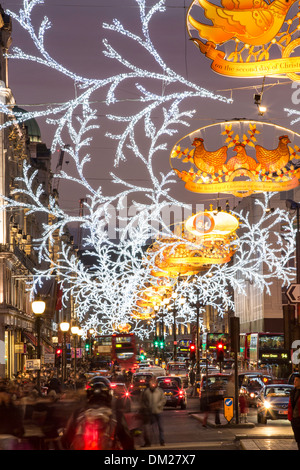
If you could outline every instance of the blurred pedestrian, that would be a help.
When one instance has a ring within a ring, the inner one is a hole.
[[[194,386],[196,376],[195,372],[193,368],[192,367],[189,374],[189,378],[191,386]]]
[[[48,382],[46,385],[46,386],[48,389],[48,394],[52,391],[56,391],[54,392],[58,395],[62,393],[62,388],[60,380],[56,377],[52,376],[53,377],[50,377]]]
[[[156,424],[158,427],[160,445],[165,446],[164,436],[164,432],[162,418],[162,413],[164,406],[166,402],[166,398],[162,389],[158,387],[157,381],[153,378],[149,383],[149,387],[145,389],[141,397],[141,413],[143,414],[144,422],[144,438],[145,442],[143,447],[151,446],[150,427]]]
[[[247,423],[248,407],[248,402],[246,397],[244,393],[243,393],[239,395],[239,404],[240,418],[240,422],[243,423]]]
[[[300,373],[296,373],[294,376],[294,388],[291,392],[290,397],[288,408],[288,418],[291,423],[294,435],[296,441],[298,446],[298,450],[300,450]]]
[[[0,385],[0,435],[4,435],[11,436],[12,438],[11,442],[13,443],[13,437],[17,438],[21,439],[25,432],[23,422],[22,413],[21,409],[13,403],[12,396],[8,391],[8,384],[1,380]]]

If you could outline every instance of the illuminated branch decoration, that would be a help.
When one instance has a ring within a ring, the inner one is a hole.
[[[63,286],[63,302],[73,296],[77,316],[85,330],[93,328],[104,333],[111,333],[128,329],[141,337],[148,337],[155,326],[152,315],[147,323],[136,311],[142,291],[158,280],[151,274],[154,258],[145,259],[145,247],[151,238],[175,236],[163,216],[163,212],[174,206],[184,208],[183,204],[169,195],[170,186],[177,183],[173,178],[173,172],[155,174],[153,165],[154,157],[165,155],[170,147],[168,139],[178,132],[180,126],[187,127],[195,111],[180,111],[180,105],[188,98],[207,98],[224,102],[230,101],[186,80],[168,67],[153,45],[149,33],[150,22],[155,14],[165,12],[165,0],[160,0],[148,9],[146,0],[136,0],[139,10],[142,29],[142,36],[129,31],[117,19],[111,24],[103,24],[106,30],[118,34],[140,46],[159,67],[160,72],[138,67],[129,59],[125,58],[104,39],[105,56],[118,62],[127,72],[101,79],[85,78],[73,73],[57,62],[45,49],[45,34],[51,26],[49,20],[45,17],[36,33],[31,17],[34,7],[44,4],[43,0],[25,0],[19,13],[7,12],[30,36],[38,52],[36,56],[28,54],[16,47],[8,57],[37,63],[64,74],[80,92],[73,100],[39,111],[13,114],[9,106],[1,105],[0,111],[8,115],[8,119],[3,128],[35,118],[46,118],[47,122],[55,127],[52,151],[62,147],[75,164],[76,176],[62,171],[54,177],[66,181],[71,181],[85,188],[84,215],[72,216],[60,206],[55,194],[50,195],[46,206],[43,199],[44,193],[41,185],[36,186],[36,172],[24,161],[23,173],[10,197],[4,197],[3,209],[28,209],[27,214],[45,214],[49,222],[43,224],[41,239],[35,240],[40,260],[48,264],[48,268],[37,270],[32,289],[55,273]],[[259,222],[251,224],[246,216],[240,215],[241,225],[245,230],[239,241],[234,263],[211,267],[207,272],[194,276],[196,283],[179,281],[172,287],[189,300],[177,316],[178,325],[195,320],[195,295],[205,305],[212,305],[222,315],[224,309],[233,308],[229,286],[245,294],[245,279],[250,280],[262,289],[268,289],[272,276],[279,277],[285,285],[295,273],[285,266],[294,249],[293,229],[286,213],[277,209],[272,215],[266,215],[268,200],[268,196],[260,203],[262,212]],[[93,132],[98,131],[97,110],[92,107],[92,96],[101,90],[107,90],[104,105],[116,106],[121,100],[116,97],[124,81],[134,83],[141,109],[130,116],[107,114],[107,119],[118,123],[121,130],[118,134],[110,133],[105,135],[118,142],[114,165],[133,157],[143,163],[148,175],[148,184],[143,186],[122,179],[112,172],[113,183],[123,185],[123,190],[112,196],[104,195],[101,187],[93,188],[85,175],[86,166],[91,162],[91,156],[86,151],[92,140]],[[67,227],[78,223],[84,231],[83,244],[86,254],[94,259],[90,266],[83,256],[80,260],[63,240],[55,260],[52,251],[56,235],[62,236]],[[118,229],[118,243],[110,241],[107,227],[111,219],[110,207],[124,208],[129,200],[137,214],[120,218],[121,225]],[[288,228],[286,236],[283,240],[278,230],[276,246],[269,242],[267,226],[271,219],[275,225],[283,221]],[[151,83],[164,84],[164,92],[160,95],[145,87]],[[142,130],[146,139],[141,147],[136,136]],[[171,326],[173,320],[165,308],[165,324]],[[268,265],[268,275],[263,274],[261,270],[262,263]],[[160,114],[160,122],[153,120],[153,111]],[[178,236],[175,245],[183,242],[182,236]]]

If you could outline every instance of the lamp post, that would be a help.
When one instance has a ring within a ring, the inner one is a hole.
[[[66,378],[66,335],[69,330],[70,326],[68,322],[66,321],[62,321],[64,322],[60,323],[60,328],[63,334],[63,353],[62,370],[62,374],[63,384]]]
[[[300,212],[300,204],[290,199],[286,200],[286,207],[290,210],[296,210],[297,229],[296,234],[296,283],[300,285],[300,220],[299,216]],[[293,339],[299,338],[300,330],[300,304],[298,301],[296,304],[296,323],[293,334],[294,338]],[[300,370],[300,364],[299,367],[299,372]]]
[[[77,337],[79,329],[79,328],[76,324],[71,327],[71,332],[74,338],[74,384],[76,390],[76,382],[77,364]]]
[[[93,336],[95,332],[94,328],[90,328],[89,331],[89,356],[92,357],[92,348],[93,340]]]
[[[297,218],[297,222],[296,241],[296,280],[297,284],[300,284],[300,224],[299,219],[300,203],[298,203],[292,200],[288,199],[287,201],[286,199],[286,207],[291,210],[296,210]]]
[[[176,292],[174,292],[172,293],[173,303],[173,361],[177,362],[177,345],[176,326],[176,299],[178,295]]]
[[[155,317],[154,315],[155,325],[154,343],[154,349],[155,365],[157,360],[158,354],[158,348],[157,341],[158,337],[157,326],[157,319],[159,308],[160,308],[158,304],[154,305]]]
[[[32,310],[36,317],[37,340],[37,358],[39,361],[39,368],[37,371],[37,384],[38,392],[40,395],[40,380],[41,358],[41,317],[43,314],[45,310],[46,305],[44,301],[38,298],[32,302]]]

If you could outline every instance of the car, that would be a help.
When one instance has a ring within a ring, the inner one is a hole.
[[[168,376],[166,377],[157,377],[158,386],[163,390],[167,400],[166,406],[171,406],[175,407],[180,406],[182,410],[186,409],[187,405],[187,397],[186,392],[183,387],[181,378],[177,376]]]
[[[212,373],[207,376],[204,374],[201,379],[200,384],[199,396],[200,400],[200,412],[206,411],[209,406],[213,403],[217,401],[222,400],[225,395],[228,383],[233,375],[231,374],[223,373],[217,372],[219,373]],[[207,379],[207,385],[206,382],[206,377]]]
[[[291,391],[294,387],[288,384],[270,384],[264,386],[257,398],[257,422],[261,424],[266,424],[268,419],[274,420],[283,419],[287,419],[288,415],[288,405]]]
[[[131,394],[127,387],[126,383],[112,382],[110,386],[113,392],[113,396],[117,399],[121,401],[123,410],[129,413],[131,410]]]
[[[231,370],[231,372],[234,367],[234,363],[235,364],[234,360],[230,359],[225,359],[222,363],[222,370]]]
[[[165,369],[159,366],[149,366],[137,370],[136,373],[140,372],[143,373],[150,373],[154,376],[156,377],[166,375],[166,373]]]
[[[207,370],[208,374],[215,373],[217,373],[221,371],[217,368],[213,366],[207,366],[209,367],[203,366],[205,367],[201,367],[200,372],[200,380],[204,374],[205,376]]]
[[[151,379],[155,377],[153,373],[149,372],[136,372],[138,373],[134,373],[132,377],[132,381],[130,385],[130,390],[131,395],[138,395],[147,388],[148,385]]]
[[[295,374],[299,374],[299,372],[293,372],[293,374],[292,372],[288,378],[287,383],[291,385],[295,384],[294,383]]]
[[[257,403],[257,397],[264,385],[272,383],[273,381],[272,377],[264,374],[248,374],[244,376],[240,388],[240,393],[244,395],[249,407],[256,407]]]
[[[181,378],[183,383],[184,388],[188,387],[189,377],[189,372],[187,367],[185,363],[181,362],[169,362],[167,365],[167,375],[170,376],[176,376]]]
[[[238,377],[239,387],[241,387],[245,377],[259,377],[263,380],[265,385],[272,382],[273,380],[272,376],[271,375],[267,375],[262,372],[256,371],[246,371],[242,372],[239,372]]]

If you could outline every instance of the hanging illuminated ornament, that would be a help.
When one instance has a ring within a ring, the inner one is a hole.
[[[121,333],[129,333],[131,329],[131,325],[128,323],[121,323],[119,324],[115,324],[114,326],[115,330],[120,332]]]
[[[229,213],[221,211],[205,211],[197,214],[189,218],[181,228],[182,234],[182,239],[174,236],[174,238],[163,238],[154,243],[148,251],[154,259],[154,269],[150,272],[154,276],[166,276],[173,277],[194,275],[206,270],[212,265],[228,263],[238,247],[236,232],[239,225],[238,219],[233,215]]]
[[[235,236],[235,233],[239,226],[239,221],[237,217],[229,212],[223,211],[204,211],[196,214],[187,219],[185,226],[186,230],[194,236],[200,243],[200,241],[205,244],[215,241],[223,241],[227,239],[231,236]]]
[[[257,192],[287,191],[299,186],[300,170],[295,164],[300,158],[300,135],[288,129],[264,122],[241,120],[233,120],[206,126],[190,133],[178,141],[173,148],[170,155],[170,164],[177,176],[185,182],[186,189],[198,193],[228,193],[240,197],[245,197]]]
[[[132,318],[140,320],[147,321],[151,319],[154,314],[154,312],[153,308],[148,307],[148,308],[133,309],[130,315],[131,315]]]
[[[298,36],[300,27],[299,0],[275,0],[269,3],[264,0],[221,0],[221,6],[206,0],[194,0],[189,8],[187,15],[187,27],[190,38],[203,54],[212,60],[211,68],[217,73],[228,76],[237,77],[286,76],[292,80],[299,81],[300,57],[290,56],[300,44],[300,40]]]

